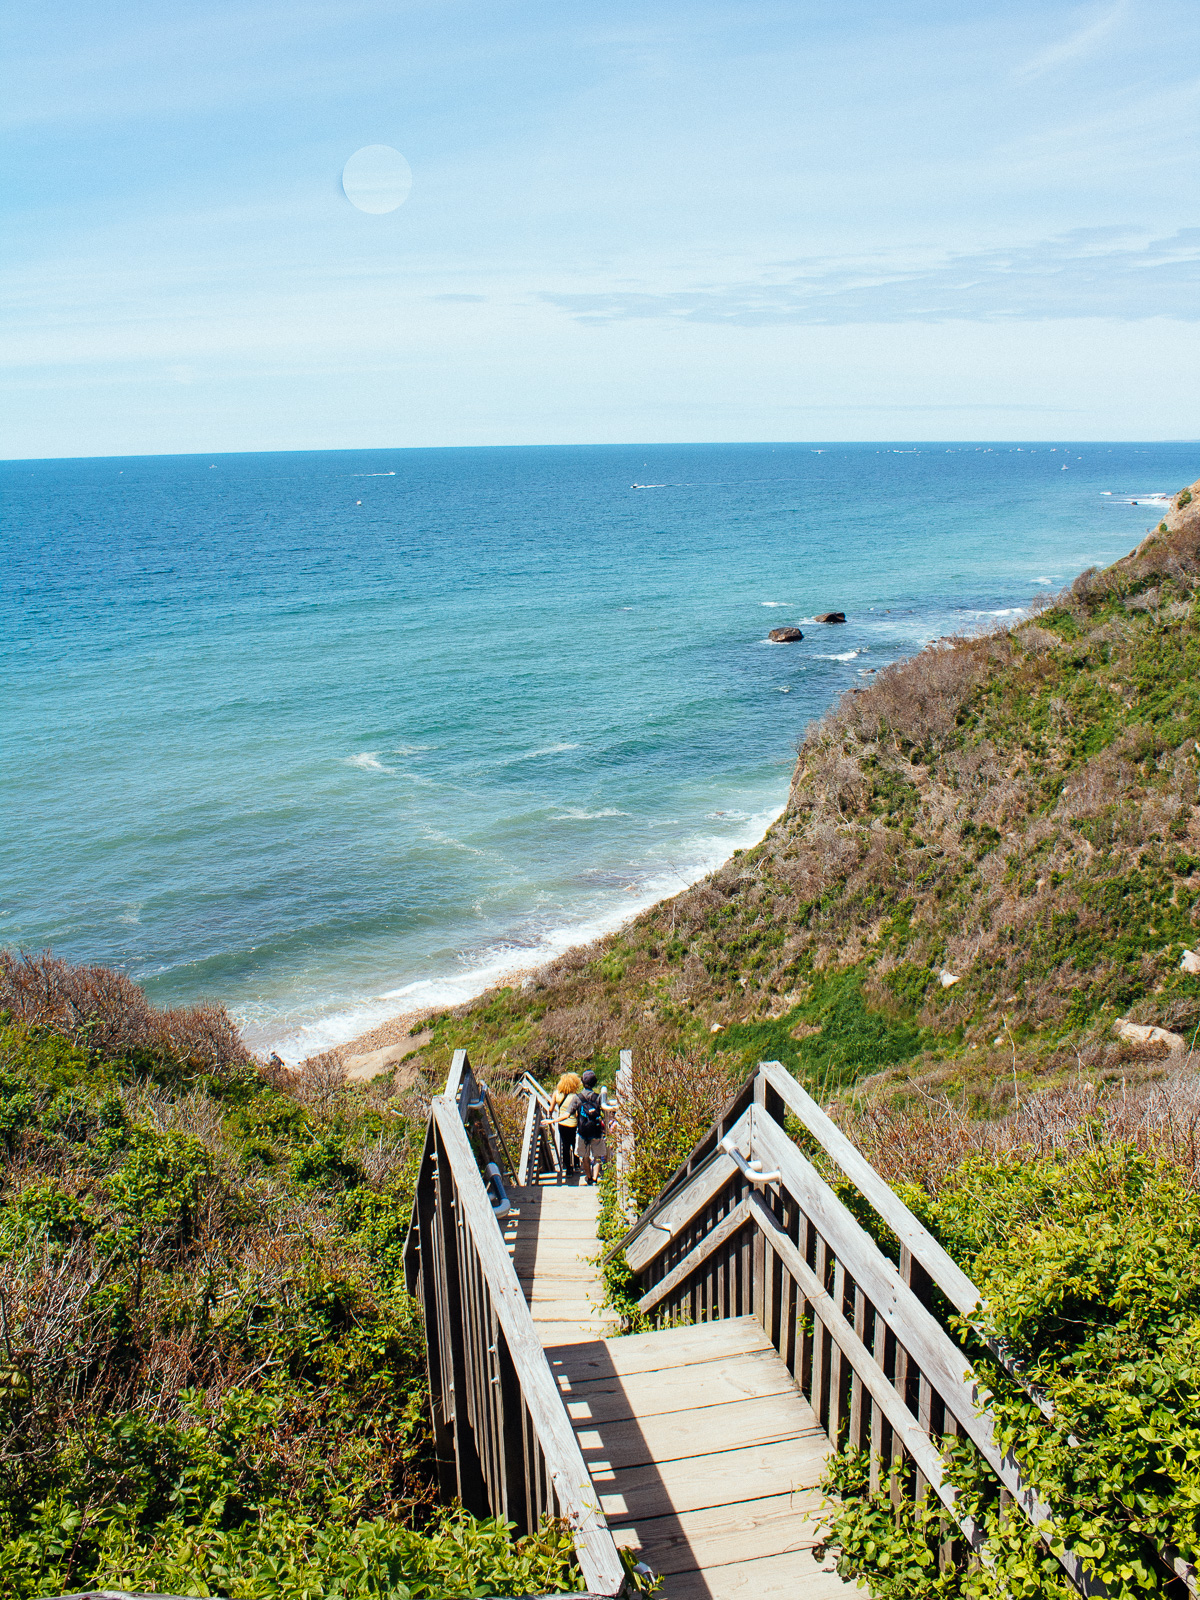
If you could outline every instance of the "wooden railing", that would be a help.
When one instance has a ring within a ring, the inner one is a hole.
[[[1040,1528],[1053,1514],[1026,1480],[1014,1455],[999,1450],[985,1394],[963,1350],[930,1310],[933,1285],[968,1320],[981,1309],[978,1290],[832,1122],[778,1063],[763,1063],[619,1245],[635,1275],[640,1308],[661,1325],[676,1319],[697,1322],[749,1314],[758,1319],[835,1446],[849,1445],[870,1451],[872,1491],[887,1478],[893,1498],[938,1496],[948,1521],[941,1562],[947,1568],[985,1545],[982,1532],[962,1509],[944,1470],[943,1438],[965,1433],[999,1480],[1003,1492]],[[781,1126],[789,1111],[862,1193],[899,1244],[899,1267],[879,1248]],[[1076,1554],[1055,1540],[1053,1550],[1078,1593],[1101,1596],[1108,1591]]]
[[[561,1396],[537,1334],[507,1249],[467,1126],[479,1137],[491,1159],[504,1156],[503,1140],[486,1092],[475,1080],[464,1052],[457,1052],[444,1095],[433,1097],[405,1260],[407,1288],[423,1303],[435,1449],[442,1493],[476,1515],[505,1517],[522,1534],[534,1532],[544,1514],[565,1519],[570,1526],[584,1580],[595,1595],[616,1596],[623,1590],[625,1570],[598,1503]]]
[[[550,1116],[550,1098],[539,1084],[529,1074],[525,1074],[518,1088],[528,1096],[520,1157],[518,1167],[518,1181],[523,1185],[534,1185],[543,1171],[552,1170],[561,1178],[562,1162],[557,1128]]]

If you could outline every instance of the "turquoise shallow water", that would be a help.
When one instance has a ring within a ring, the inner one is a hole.
[[[784,802],[798,738],[840,691],[931,637],[1012,616],[1039,592],[1126,551],[1163,513],[1147,496],[1171,492],[1200,472],[1196,445],[680,446],[355,452],[7,463],[0,467],[6,580],[0,595],[4,819],[0,850],[0,941],[123,966],[161,1003],[214,995],[229,1004],[255,1043],[297,1058],[410,1006],[462,999],[500,971],[530,965],[677,889],[758,836]],[[767,644],[768,628],[797,621],[806,633],[800,645]],[[845,628],[805,623],[823,609],[846,610]]]

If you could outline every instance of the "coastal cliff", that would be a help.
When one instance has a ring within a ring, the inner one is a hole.
[[[1022,1079],[1121,1069],[1165,1055],[1200,1023],[1200,988],[1184,954],[1200,941],[1200,634],[1194,600],[1200,576],[1200,483],[1179,492],[1159,528],[1112,568],[1084,572],[1067,591],[1015,627],[979,637],[942,640],[846,696],[802,741],[785,813],[757,846],[597,944],[572,951],[534,976],[434,1019],[411,1062],[436,1077],[453,1047],[545,1075],[586,1060],[606,1073],[621,1045],[710,1051],[734,1067],[774,1055],[821,1088],[936,1085],[990,1103]],[[1159,1025],[1172,1039],[1119,1037],[1118,1020]]]

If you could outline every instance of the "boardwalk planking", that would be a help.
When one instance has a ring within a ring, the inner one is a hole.
[[[598,1191],[585,1185],[548,1183],[524,1192],[506,1224],[506,1241],[604,1512],[618,1544],[635,1549],[664,1579],[664,1600],[832,1600],[854,1590],[816,1561],[811,1551],[821,1532],[819,1478],[829,1451],[828,1441],[757,1321],[745,1317],[627,1337],[609,1337],[612,1319],[601,1311],[595,1228]]]

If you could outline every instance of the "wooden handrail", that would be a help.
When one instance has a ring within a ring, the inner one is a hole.
[[[977,1288],[878,1173],[778,1061],[760,1062],[759,1071],[767,1083],[866,1198],[903,1247],[908,1249],[961,1315],[969,1318],[980,1308],[981,1298]]]
[[[603,1515],[562,1398],[543,1349],[490,1200],[464,1123],[475,1082],[465,1052],[456,1054],[444,1094],[432,1099],[405,1262],[407,1287],[423,1301],[435,1451],[444,1498],[456,1498],[473,1514],[498,1516],[514,1523],[521,1533],[534,1533],[543,1514],[559,1515],[569,1523],[581,1570],[590,1593],[613,1598],[625,1590],[625,1568]]]
[[[979,1292],[916,1218],[778,1063],[764,1063],[620,1243],[640,1291],[639,1308],[657,1318],[685,1315],[696,1321],[753,1311],[794,1374],[832,1440],[871,1448],[873,1486],[890,1454],[893,1469],[908,1461],[910,1492],[918,1497],[931,1488],[976,1550],[984,1544],[980,1529],[961,1509],[945,1476],[938,1438],[945,1431],[966,1433],[1005,1490],[1046,1539],[1078,1592],[1104,1596],[1107,1588],[1053,1532],[1053,1513],[1029,1483],[1014,1455],[998,1448],[986,1392],[961,1348],[922,1301],[919,1284],[931,1280],[964,1315],[980,1307]],[[773,1112],[793,1113],[868,1199],[900,1242],[900,1268],[883,1252],[784,1131]],[[819,1331],[799,1335],[805,1307]],[[944,1410],[947,1427],[936,1425]]]

